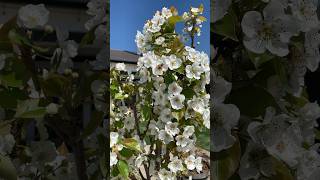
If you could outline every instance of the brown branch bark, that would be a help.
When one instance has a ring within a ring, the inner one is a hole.
[[[75,142],[73,146],[73,153],[75,157],[76,166],[77,170],[78,179],[81,180],[88,180],[86,165],[85,158],[83,142],[84,141],[80,140],[76,142]]]

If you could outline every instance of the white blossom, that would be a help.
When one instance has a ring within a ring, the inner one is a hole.
[[[195,168],[195,161],[196,159],[194,155],[191,155],[187,157],[184,162],[186,165],[188,170],[194,170]]]
[[[182,87],[180,86],[179,85],[177,82],[172,82],[168,87],[168,92],[169,96],[179,95],[182,91]]]
[[[58,112],[58,105],[54,103],[50,103],[46,108],[46,112],[49,114],[57,114]]]
[[[297,26],[292,17],[284,14],[284,10],[279,2],[275,1],[271,1],[263,10],[264,19],[259,12],[255,11],[248,11],[244,16],[242,20],[241,25],[243,31],[246,35],[243,42],[246,48],[255,53],[261,54],[268,50],[272,53],[276,55],[281,57],[285,56],[289,53],[288,44],[291,38],[297,31]]]
[[[126,65],[123,63],[118,63],[115,65],[115,69],[119,71],[125,71],[126,69]]]
[[[176,179],[175,175],[171,172],[165,169],[161,169],[158,173],[158,175],[160,179],[161,180],[176,180]]]
[[[183,136],[188,138],[194,134],[195,130],[194,126],[186,126],[184,127]]]
[[[231,129],[236,126],[240,117],[240,113],[238,108],[235,105],[231,104],[216,104],[212,107],[214,108],[213,113],[213,118],[214,118],[212,127],[213,127],[212,133],[211,136],[215,137],[215,142],[214,140],[211,144],[213,152],[218,152],[224,149],[230,148],[235,142],[236,141],[235,137],[231,134]]]
[[[118,142],[119,134],[116,132],[110,132],[110,147],[111,147],[115,146]]]
[[[165,39],[164,37],[159,37],[155,40],[155,44],[158,45],[162,45],[164,43]]]
[[[165,130],[171,135],[174,136],[180,132],[180,129],[178,127],[178,123],[174,123],[169,121],[170,122],[167,122],[165,126]]]
[[[182,135],[177,135],[175,139],[176,139],[176,144],[177,146],[186,147],[190,141],[189,138]]]
[[[160,130],[159,133],[159,137],[158,138],[164,142],[166,144],[167,144],[174,140],[172,135],[165,130]]]
[[[168,168],[174,173],[178,173],[176,172],[183,170],[183,167],[182,160],[181,160],[176,156],[170,159],[171,162],[168,164]]]
[[[302,31],[305,32],[309,31],[309,30],[318,26],[319,26],[319,22],[317,14],[317,8],[318,2],[314,0],[292,0],[289,4],[290,7],[293,15],[297,20],[300,26]]]
[[[110,152],[110,167],[117,164],[118,160],[117,158],[117,154],[114,152]]]
[[[170,96],[169,98],[171,105],[172,108],[178,110],[183,108],[184,106],[183,101],[184,103],[185,97],[186,96],[179,94],[178,95]]]
[[[174,70],[179,68],[181,66],[182,62],[182,60],[176,56],[174,55],[170,55],[170,56],[166,58],[166,63],[168,66],[170,70]]]
[[[45,8],[44,4],[32,5],[34,4],[30,4],[20,8],[18,12],[18,18],[17,20],[19,25],[31,29],[38,27],[42,27],[43,26],[48,22],[49,18],[49,11]]]
[[[203,72],[200,66],[198,65],[200,64],[195,63],[191,65],[187,65],[186,68],[186,76],[191,79],[194,79],[192,78],[199,80],[200,78],[201,73]]]

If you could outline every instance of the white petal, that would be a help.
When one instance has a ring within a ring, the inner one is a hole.
[[[243,41],[245,47],[249,50],[255,53],[260,54],[265,52],[266,50],[266,45],[265,41],[257,39],[259,38],[257,37],[250,39],[247,37],[245,37]]]
[[[251,38],[257,35],[257,31],[261,25],[261,24],[263,21],[262,17],[260,13],[256,11],[248,11],[244,16],[242,20],[241,25],[243,31],[247,36]]]

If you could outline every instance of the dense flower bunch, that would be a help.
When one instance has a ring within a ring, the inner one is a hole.
[[[205,87],[210,81],[209,57],[206,53],[197,51],[192,47],[186,46],[182,43],[181,36],[175,32],[175,23],[181,21],[190,27],[189,21],[195,22],[190,29],[199,28],[191,33],[191,37],[200,32],[199,23],[205,20],[201,15],[204,7],[200,6],[199,8],[191,8],[189,12],[185,12],[182,19],[175,8],[163,8],[161,12],[157,11],[152,19],[147,21],[142,32],[137,31],[136,42],[139,50],[142,54],[138,61],[136,78],[131,72],[126,72],[124,64],[118,64],[111,71],[111,86],[112,102],[111,113],[113,117],[111,121],[111,158],[110,165],[115,173],[117,168],[121,176],[125,176],[121,171],[123,164],[127,164],[132,170],[130,174],[146,171],[144,178],[154,178],[163,180],[186,176],[203,172],[206,164],[204,159],[198,153],[197,136],[210,128],[210,96],[206,91]],[[126,149],[135,149],[136,153],[128,158],[124,155]]]
[[[232,142],[225,140],[229,135],[219,136],[213,130],[213,149],[218,157],[222,151],[230,152],[229,156],[215,160],[215,164],[224,163],[229,172],[222,175],[218,173],[213,177],[226,178],[237,176],[241,179],[287,179],[310,180],[319,178],[320,166],[319,144],[315,142],[317,138],[317,120],[320,116],[320,108],[317,102],[309,102],[304,79],[305,74],[308,70],[312,72],[318,70],[319,58],[319,22],[317,12],[318,1],[308,0],[281,0],[257,1],[250,3],[246,1],[234,1],[214,0],[212,4],[213,14],[212,23],[214,27],[212,33],[218,43],[214,43],[218,55],[212,59],[214,68],[230,81],[236,83],[238,87],[234,87],[226,101],[236,104],[240,111],[241,116],[239,122],[231,121],[240,112],[228,111],[230,116],[226,122],[230,121],[229,127],[233,136]],[[226,68],[229,62],[238,62],[235,68]],[[217,166],[212,168],[222,173],[221,167]],[[229,92],[231,87],[225,86],[224,92]],[[221,147],[222,138],[226,142],[225,146]],[[234,27],[235,31],[230,31],[230,27]],[[226,55],[227,51],[233,55]],[[226,45],[225,41],[232,45]],[[247,99],[238,98],[242,96]]]

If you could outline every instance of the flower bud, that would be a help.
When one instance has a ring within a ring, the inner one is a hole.
[[[53,27],[50,25],[45,25],[44,30],[45,32],[50,34],[51,33],[54,31]]]
[[[72,74],[72,70],[68,68],[64,70],[64,74],[67,75]]]
[[[57,114],[58,112],[58,105],[54,103],[50,103],[46,108],[46,112],[49,114]]]
[[[79,75],[77,72],[73,72],[72,75],[72,77],[76,79],[77,77],[78,79]]]

